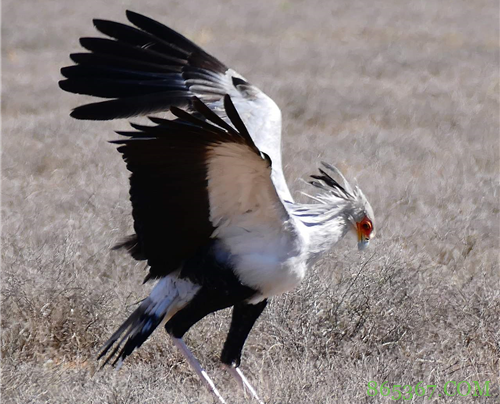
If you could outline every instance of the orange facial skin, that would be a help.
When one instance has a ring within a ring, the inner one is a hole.
[[[358,241],[365,240],[369,240],[373,229],[372,221],[365,216],[360,222],[356,223],[358,235]]]

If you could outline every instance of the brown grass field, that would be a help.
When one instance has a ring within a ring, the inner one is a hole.
[[[349,236],[311,270],[299,289],[273,299],[249,337],[241,366],[266,403],[392,403],[390,397],[368,397],[368,381],[393,385],[438,385],[433,398],[415,397],[410,402],[500,403],[499,138],[499,3],[492,0],[268,1],[118,1],[2,1],[2,232],[1,403],[211,403],[209,397],[161,328],[118,372],[110,368],[96,372],[95,353],[152,285],[141,285],[145,266],[110,248],[132,229],[128,196],[128,173],[114,146],[107,143],[126,122],[78,122],[69,117],[70,110],[87,99],[59,91],[60,68],[69,64],[68,54],[79,50],[78,37],[95,35],[91,20],[95,17],[124,21],[126,8],[154,17],[187,35],[269,94],[282,107],[284,123],[284,165],[290,188],[299,200],[306,185],[297,180],[315,172],[320,159],[338,165],[350,179],[355,177],[374,207],[379,233],[368,251],[360,254]],[[186,340],[230,403],[249,403],[217,361],[230,322],[228,310],[207,317],[186,335]],[[490,382],[489,396],[444,397],[443,388],[447,381]]]

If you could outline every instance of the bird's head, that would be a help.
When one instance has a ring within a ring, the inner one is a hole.
[[[351,226],[349,230],[356,235],[358,243],[358,249],[362,250],[368,246],[371,239],[375,238],[375,221],[373,209],[364,194],[358,186],[352,187],[339,170],[335,167],[325,162],[321,162],[324,168],[328,170],[342,179],[343,185],[339,184],[334,178],[323,169],[319,169],[321,175],[311,175],[314,180],[310,182],[314,186],[321,189],[326,192],[313,198],[323,203],[341,206]]]

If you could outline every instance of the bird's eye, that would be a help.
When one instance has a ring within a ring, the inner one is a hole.
[[[364,234],[368,236],[371,232],[373,228],[373,226],[370,220],[366,216],[358,225],[360,229]]]

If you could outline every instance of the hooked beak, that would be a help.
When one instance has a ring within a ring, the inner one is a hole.
[[[365,249],[365,248],[369,246],[370,238],[365,235],[361,228],[360,224],[358,223],[356,223],[357,232],[358,240],[358,250],[361,251]]]

